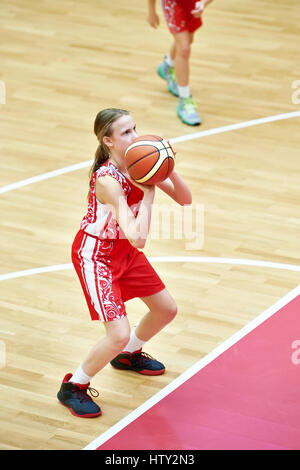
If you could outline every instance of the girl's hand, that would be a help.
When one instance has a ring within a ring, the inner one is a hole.
[[[203,1],[197,1],[195,4],[195,8],[192,10],[191,11],[192,15],[197,18],[201,17],[204,10],[205,4]]]
[[[169,140],[167,140],[168,143],[174,155],[174,162],[175,160],[176,152],[172,146]],[[169,173],[169,178],[171,178],[171,177],[175,172],[175,164],[174,167],[170,174]]]
[[[156,29],[159,25],[160,22],[159,17],[155,11],[149,11],[147,18],[147,20],[151,27],[155,28]]]
[[[151,185],[141,184],[137,182],[133,179],[129,176],[131,175],[126,175],[127,179],[129,179],[132,184],[140,189],[144,192],[144,194],[148,193],[155,192],[155,185]]]
[[[168,143],[174,155],[174,158],[176,156],[176,152],[172,146],[169,140],[167,140]]]

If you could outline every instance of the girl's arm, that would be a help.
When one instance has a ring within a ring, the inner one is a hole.
[[[123,231],[125,236],[134,247],[139,248],[144,248],[150,228],[151,217],[153,200],[154,200],[155,188],[154,186],[148,186],[138,185],[145,193],[140,205],[137,217],[136,218],[128,205],[127,200],[120,184],[113,178],[107,175],[99,178],[96,181],[96,198],[102,203],[107,205]]]
[[[191,192],[185,182],[174,169],[168,179],[157,185],[159,188],[167,194],[180,205],[190,205],[192,202],[192,196]]]
[[[147,20],[151,27],[156,28],[159,24],[159,17],[156,12],[156,0],[148,0],[148,13]]]

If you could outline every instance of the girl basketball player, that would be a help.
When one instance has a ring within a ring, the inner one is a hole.
[[[200,1],[190,0],[161,0],[161,4],[166,23],[173,38],[173,42],[169,53],[158,67],[157,72],[163,79],[167,81],[168,90],[174,95],[178,97],[177,114],[184,123],[193,126],[201,124],[201,119],[197,111],[196,105],[191,94],[189,80],[189,62],[194,34],[202,25],[202,15],[205,8],[212,0],[204,0]],[[156,0],[148,0],[148,21],[151,26],[155,28],[159,25],[159,17],[156,12]]]
[[[144,247],[150,227],[151,213],[155,192],[155,186],[140,185],[131,180],[124,165],[125,150],[137,136],[135,123],[128,111],[112,108],[99,112],[95,119],[94,130],[99,142],[90,176],[90,188],[87,213],[83,219],[72,246],[72,260],[81,284],[85,296],[92,320],[101,320],[104,324],[106,335],[92,349],[73,375],[69,372],[64,378],[57,396],[59,400],[69,408],[72,414],[81,417],[93,417],[101,415],[101,410],[86,391],[97,392],[89,387],[92,378],[109,362],[116,368],[135,371],[141,374],[158,375],[165,371],[164,365],[142,351],[142,346],[171,321],[177,313],[176,304],[161,280],[140,249]],[[179,204],[191,204],[191,192],[177,172],[173,171],[169,178],[157,186]],[[124,302],[135,297],[140,297],[149,310],[131,333]]]

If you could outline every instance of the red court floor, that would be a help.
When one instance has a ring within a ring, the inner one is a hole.
[[[102,450],[193,450],[219,450],[223,449],[246,450],[300,449],[300,293],[299,288],[293,298],[273,311],[272,315],[266,319],[180,385],[107,440],[94,441],[94,448]]]

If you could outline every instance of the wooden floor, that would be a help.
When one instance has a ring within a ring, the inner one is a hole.
[[[47,172],[92,159],[97,144],[92,129],[95,115],[100,109],[113,106],[129,109],[137,122],[139,133],[156,133],[169,139],[214,128],[299,110],[294,82],[300,79],[298,66],[300,13],[297,0],[241,0],[215,1],[205,11],[204,26],[196,35],[191,61],[191,87],[203,119],[202,129],[185,126],[176,116],[176,101],[156,73],[156,68],[170,45],[170,37],[160,11],[161,27],[153,31],[146,22],[146,3],[139,0],[106,2],[102,0],[73,1],[69,0],[3,0],[1,4],[0,35],[1,79],[6,91],[6,104],[0,104],[0,185],[4,186]],[[94,379],[92,386],[100,391],[99,403],[103,409],[103,416],[93,420],[78,420],[57,402],[56,394],[65,373],[73,372],[88,351],[104,333],[102,324],[91,322],[75,272],[71,269],[4,280],[0,281],[0,394],[0,449],[81,449],[299,284],[299,271],[225,263],[193,263],[186,261],[153,263],[180,307],[175,321],[150,342],[146,351],[166,363],[167,371],[164,376],[151,378],[114,370],[109,365]],[[176,167],[192,188],[194,206],[204,205],[204,242],[201,249],[188,250],[186,239],[158,240],[151,236],[144,251],[150,256],[194,256],[267,261],[299,266],[300,137],[298,117],[176,143],[177,158]],[[0,275],[32,268],[70,263],[70,247],[86,207],[88,167],[1,194],[1,256]],[[133,326],[146,310],[138,299],[127,303],[130,322]],[[157,193],[157,203],[172,204],[161,194]]]

